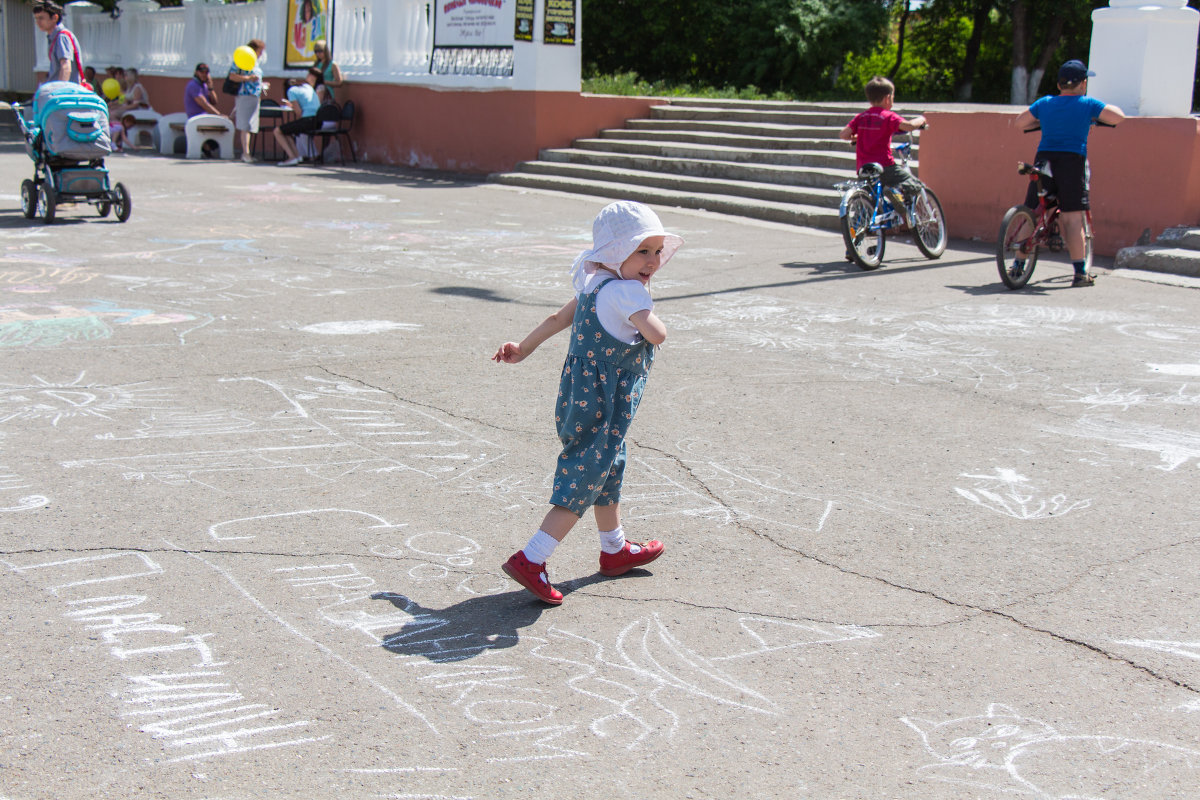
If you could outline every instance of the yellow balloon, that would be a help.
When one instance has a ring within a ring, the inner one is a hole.
[[[257,63],[257,55],[253,49],[244,45],[236,48],[233,54],[233,59],[234,63],[239,69],[247,71],[253,70]]]
[[[113,78],[106,78],[101,85],[102,90],[105,96],[109,99],[116,99],[121,92],[120,82]]]

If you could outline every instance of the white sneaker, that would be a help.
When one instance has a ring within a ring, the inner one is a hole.
[[[282,167],[286,167],[298,165],[301,161],[301,158],[297,157],[279,163],[278,166]]]
[[[254,163],[255,161],[252,155],[244,152],[242,155],[241,160],[245,163]]]

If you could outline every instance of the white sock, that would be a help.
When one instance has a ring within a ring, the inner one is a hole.
[[[626,541],[622,526],[618,526],[617,528],[611,531],[599,531],[601,542],[601,547],[603,553],[614,554],[619,552],[624,548]]]
[[[559,542],[547,533],[539,529],[531,538],[523,550],[527,559],[534,564],[544,564],[552,555]]]

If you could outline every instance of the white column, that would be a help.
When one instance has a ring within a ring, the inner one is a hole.
[[[1118,106],[1127,114],[1143,116],[1186,116],[1190,114],[1196,63],[1197,35],[1200,30],[1200,12],[1186,6],[1186,0],[1110,0],[1109,7],[1095,10],[1092,15],[1093,27],[1088,67],[1097,74],[1089,80],[1088,95]]]

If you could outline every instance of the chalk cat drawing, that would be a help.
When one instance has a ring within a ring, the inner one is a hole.
[[[1144,797],[1159,800],[1193,798],[1200,783],[1200,752],[1161,742],[1106,735],[1071,735],[1061,733],[1045,721],[1023,716],[1007,705],[991,704],[983,715],[938,722],[915,718],[901,719],[921,736],[925,749],[937,760],[919,768],[924,778],[969,786],[1013,796],[1051,800],[1095,800],[1115,798]]]

